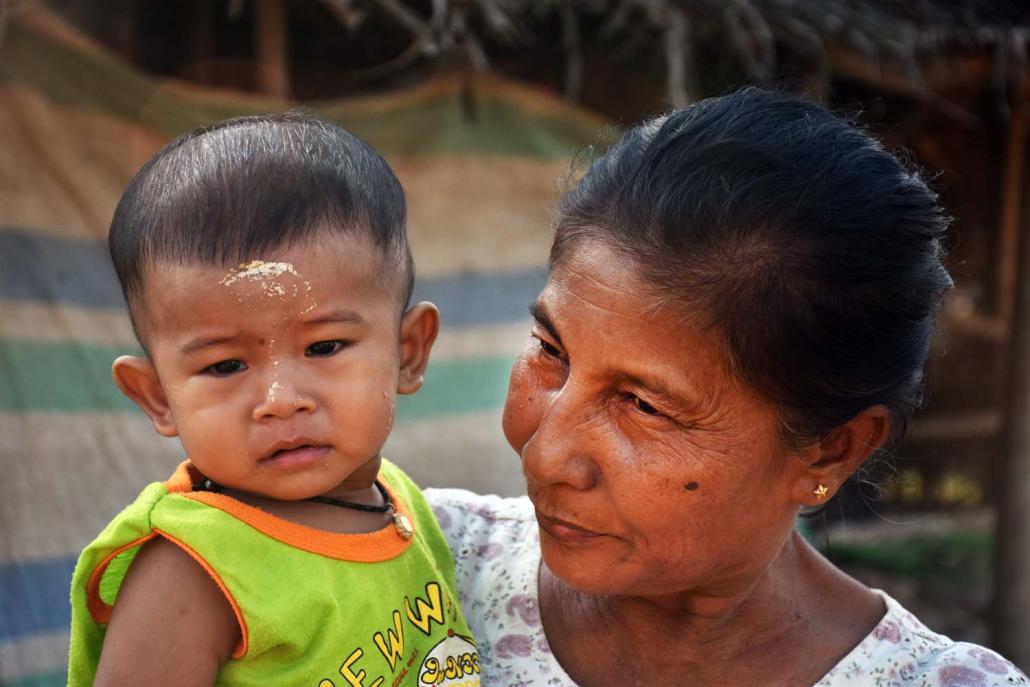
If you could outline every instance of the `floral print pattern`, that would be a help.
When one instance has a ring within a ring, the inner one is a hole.
[[[425,494],[453,551],[456,568],[456,580],[465,616],[478,644],[484,687],[576,686],[551,653],[541,622],[536,588],[540,561],[539,536],[532,505],[526,497],[511,499],[454,489],[426,489]],[[1026,676],[998,654],[977,645],[953,641],[930,630],[886,593],[880,592],[888,611],[872,632],[813,687],[994,687],[1030,684]]]

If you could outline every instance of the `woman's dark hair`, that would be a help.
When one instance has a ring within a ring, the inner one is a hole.
[[[597,240],[634,259],[642,280],[663,297],[706,318],[725,338],[728,358],[735,373],[779,406],[784,438],[795,445],[821,438],[871,405],[883,404],[891,413],[891,446],[906,432],[912,411],[922,403],[923,369],[939,303],[952,282],[940,259],[948,219],[925,182],[862,130],[812,102],[783,93],[749,88],[675,111],[629,130],[561,201],[551,267],[559,265],[580,240]]]
[[[156,154],[134,176],[116,208],[109,234],[109,249],[136,326],[137,302],[147,268],[156,262],[234,264],[301,241],[318,233],[367,235],[391,266],[396,265],[401,300],[406,304],[411,294],[413,271],[405,230],[406,205],[403,190],[385,160],[361,139],[327,121],[299,112],[236,118],[183,135]]]

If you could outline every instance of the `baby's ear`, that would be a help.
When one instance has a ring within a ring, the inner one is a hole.
[[[162,387],[152,362],[147,358],[135,356],[121,356],[114,361],[112,368],[112,375],[116,384],[123,393],[137,404],[150,418],[157,432],[166,437],[178,436],[177,428],[168,403],[167,395]]]
[[[397,392],[403,394],[412,394],[422,386],[432,346],[438,334],[440,323],[439,312],[434,304],[427,302],[421,302],[408,309],[403,315],[400,328],[400,366]]]

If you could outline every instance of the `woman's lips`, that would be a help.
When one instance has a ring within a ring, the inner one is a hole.
[[[560,541],[572,543],[589,541],[604,536],[602,533],[596,532],[557,518],[550,517],[538,512],[537,520],[541,528],[551,537]]]
[[[306,444],[294,448],[278,450],[270,456],[262,460],[263,463],[275,465],[276,467],[289,468],[307,466],[320,461],[331,448],[325,445],[314,445]]]

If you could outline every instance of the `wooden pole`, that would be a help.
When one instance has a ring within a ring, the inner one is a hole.
[[[1020,179],[1018,184],[1006,178],[1006,194],[1012,188],[1021,199],[1006,198],[1004,212],[1013,211],[1016,219],[1022,216],[1022,232],[1017,232],[1015,244],[1008,247],[1019,252],[1011,279],[1012,318],[1010,332],[1008,385],[1006,399],[1003,450],[998,483],[998,515],[994,607],[992,645],[1001,653],[1025,671],[1030,671],[1030,233],[1026,230],[1030,219],[1025,180]],[[1026,144],[1027,112],[1024,107],[1013,108],[1007,155],[1007,176],[1018,170],[1021,177],[1027,152]],[[1022,161],[1014,164],[1010,156],[1021,156]]]
[[[291,91],[290,87],[286,14],[286,0],[257,0],[255,7],[255,33],[257,57],[256,71],[256,81],[259,90],[265,94],[289,99]]]
[[[1017,265],[1019,257],[1020,230],[1024,187],[1024,177],[1026,165],[1027,118],[1025,108],[1013,110],[1007,134],[1000,229],[997,261],[999,266],[997,278],[997,315],[1005,326],[1010,325],[1014,312],[1016,293]]]
[[[682,107],[700,100],[700,88],[697,80],[692,30],[690,19],[684,11],[672,6],[667,12],[666,18],[668,22],[664,35],[667,72],[666,76],[669,99],[674,107]]]

